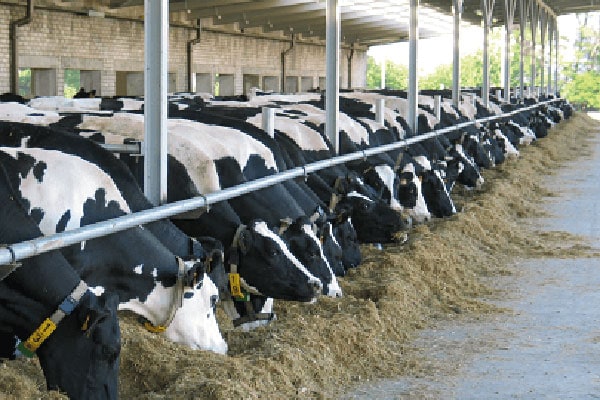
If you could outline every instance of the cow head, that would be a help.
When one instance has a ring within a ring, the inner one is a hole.
[[[390,208],[383,200],[370,198],[362,194],[352,191],[341,198],[336,205],[334,212],[340,218],[351,218],[356,230],[359,242],[368,243],[386,243],[394,241],[394,237],[397,232],[406,229],[406,225],[399,214]]]
[[[333,272],[328,260],[325,255],[323,249],[322,244],[316,234],[316,227],[308,217],[302,216],[291,222],[280,230],[280,234],[287,244],[290,250],[307,269],[312,274],[320,279],[323,285],[323,294],[332,297],[342,297],[342,291]]]
[[[399,201],[415,222],[422,223],[431,219],[431,214],[428,209],[422,192],[421,181],[417,174],[414,162],[408,162],[399,170],[398,189],[397,189]]]
[[[312,301],[321,293],[323,285],[320,280],[308,271],[305,267],[291,252],[283,240],[270,229],[265,221],[259,220],[253,220],[246,226],[240,226],[229,251],[226,255],[226,264],[229,268],[230,278],[234,268],[238,270],[241,286],[246,292],[278,299],[307,302]]]
[[[186,262],[186,270],[181,296],[181,305],[177,310],[172,320],[168,325],[165,334],[170,340],[187,345],[193,349],[201,349],[223,354],[227,353],[227,345],[220,332],[216,317],[216,304],[219,299],[219,290],[207,273],[207,267],[213,267],[212,261],[205,260],[204,262]],[[222,264],[222,257],[213,262],[218,266]],[[218,275],[225,275],[223,271]],[[216,257],[221,257],[217,253]]]
[[[118,384],[120,341],[120,332],[116,312],[119,298],[115,295],[106,295],[98,298],[89,291],[82,299],[76,309],[59,323],[56,330],[38,350],[37,354],[47,382],[48,389],[65,391],[72,399],[118,399]]]

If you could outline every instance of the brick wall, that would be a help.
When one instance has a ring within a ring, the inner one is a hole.
[[[35,9],[33,23],[19,28],[19,68],[56,68],[56,94],[63,95],[64,69],[100,70],[101,82],[100,95],[111,96],[116,94],[117,71],[143,72],[144,59],[144,23],[134,21],[91,17]],[[245,36],[238,33],[226,34],[202,31],[201,42],[194,46],[193,73],[234,74],[234,86],[236,95],[243,92],[244,74],[258,75],[261,83],[263,77],[276,76],[280,79],[281,71],[281,52],[291,47],[288,41]],[[286,57],[286,75],[312,78],[314,87],[319,86],[319,77],[325,77],[325,46],[297,43],[295,47]],[[175,76],[175,91],[187,91],[186,42],[195,37],[195,31],[183,28],[171,27],[169,34],[169,72]],[[22,17],[25,11],[23,7],[0,5],[0,54],[6,55],[0,58],[0,92],[9,92],[9,22]],[[366,86],[366,51],[355,51],[353,62],[353,85],[357,87]],[[340,53],[341,87],[347,87],[347,49]]]

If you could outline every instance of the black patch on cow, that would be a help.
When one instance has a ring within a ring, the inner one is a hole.
[[[106,200],[106,192],[104,188],[98,188],[95,193],[95,198],[86,200],[83,206],[83,215],[80,222],[80,226],[91,224],[126,214],[120,209],[119,204],[113,200],[107,203]]]
[[[39,208],[35,208],[31,210],[30,215],[37,225],[39,225],[44,215],[45,214],[43,210]]]
[[[39,162],[34,165],[33,169],[33,173],[38,182],[41,183],[43,182],[44,171],[47,167],[46,163],[42,161]]]
[[[266,176],[271,175],[277,172],[274,168],[267,167],[265,160],[260,156],[256,154],[251,154],[244,168],[243,173],[246,178],[250,180],[261,178]]]
[[[190,299],[193,298],[194,294],[191,292],[186,292],[183,297],[186,299]]]
[[[59,233],[65,231],[67,225],[71,217],[70,210],[67,210],[61,217],[56,226],[56,232]]]

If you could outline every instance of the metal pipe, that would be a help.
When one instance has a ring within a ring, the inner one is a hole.
[[[352,63],[355,51],[354,48],[354,43],[352,43],[350,51],[348,56],[347,77],[348,77],[347,88],[350,89],[352,88]]]
[[[117,232],[202,208],[219,202],[228,200],[287,180],[304,176],[322,169],[405,147],[415,143],[458,130],[463,129],[473,124],[480,124],[503,118],[547,104],[560,100],[553,99],[530,106],[525,107],[503,114],[466,122],[389,144],[323,160],[300,167],[295,168],[205,195],[162,205],[154,208],[111,219],[71,230],[15,244],[10,244],[5,248],[0,248],[0,265],[10,264],[26,258]]]
[[[441,114],[442,96],[440,95],[435,95],[434,98],[434,112],[437,119],[440,120],[441,118]]]
[[[536,39],[537,29],[539,17],[539,6],[536,0],[530,0],[531,20],[532,43],[531,56],[531,68],[530,72],[531,76],[530,87],[530,95],[535,95],[534,89],[536,84]]]
[[[548,74],[547,85],[547,95],[552,95],[552,65],[553,61],[552,56],[554,28],[555,19],[551,17],[548,21],[548,42],[549,48],[548,65],[547,76]]]
[[[187,41],[186,51],[187,57],[187,72],[188,76],[187,83],[187,89],[190,94],[196,92],[196,85],[195,76],[193,70],[193,46],[201,42],[201,33],[202,29],[201,24],[201,20],[197,18],[196,25],[196,38]]]
[[[167,88],[169,29],[168,1],[159,1],[145,0],[145,11],[146,15],[144,27],[145,38],[144,109],[145,154],[144,161],[144,192],[149,201],[156,206],[167,201]]]
[[[524,61],[525,53],[524,55],[525,36],[527,17],[527,12],[528,8],[526,4],[526,0],[519,0],[520,20],[520,56],[519,73],[520,71],[519,80],[520,80],[519,97],[521,102],[523,101],[525,88],[524,81]]]
[[[558,21],[556,21],[555,32],[555,41],[556,45],[555,56],[555,69],[554,86],[554,90],[556,96],[559,92],[558,88],[559,70],[559,62],[558,64],[559,56],[559,36],[558,25]]]
[[[452,100],[455,107],[459,107],[460,97],[460,85],[461,81],[460,70],[460,29],[461,16],[463,7],[463,0],[453,0],[454,31],[453,32],[453,68],[452,91]]]
[[[275,109],[271,107],[262,107],[262,120],[261,124],[262,128],[270,137],[274,138],[275,123],[274,119],[275,115]]]
[[[296,40],[296,37],[294,33],[292,33],[290,47],[287,49],[281,52],[281,86],[280,90],[281,92],[285,92],[285,79],[287,71],[286,64],[286,55],[294,49]]]
[[[327,0],[326,9],[326,81],[325,104],[325,133],[330,142],[333,147],[334,154],[339,154],[339,133],[338,129],[339,121],[339,56],[341,24],[340,7],[337,0]]]
[[[108,151],[114,153],[122,153],[138,155],[142,155],[142,142],[136,142],[138,143],[120,144],[107,144],[105,143],[99,145]]]
[[[379,124],[384,125],[385,121],[385,99],[377,99],[376,102],[375,106],[376,110],[375,117],[376,115],[376,120]]]
[[[18,27],[23,26],[30,23],[33,17],[34,7],[34,0],[27,0],[26,16],[10,23],[9,28],[10,54],[10,84],[11,92],[15,94],[19,94],[18,80]]]
[[[418,15],[419,0],[410,0],[409,47],[409,65],[408,88],[408,98],[407,123],[413,135],[417,134],[418,127],[417,123],[418,101],[418,78],[417,71],[418,43],[419,34]]]

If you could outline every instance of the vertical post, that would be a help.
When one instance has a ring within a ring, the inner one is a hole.
[[[453,40],[453,63],[452,96],[453,105],[457,107],[459,106],[460,96],[460,86],[461,82],[460,71],[460,47],[459,43],[460,37],[460,25],[463,6],[463,0],[453,0],[454,31]]]
[[[483,71],[482,94],[483,106],[487,108],[489,104],[489,34],[495,0],[482,0],[483,20],[484,30],[483,59]]]
[[[527,19],[528,9],[529,9],[528,4],[529,0],[519,0],[520,20],[520,54],[519,73],[520,71],[519,79],[520,83],[519,92],[520,101],[523,102],[525,88],[524,81],[524,57],[525,35]]]
[[[517,0],[505,0],[505,27],[506,31],[505,46],[505,57],[504,80],[504,92],[505,100],[508,104],[510,101],[510,84],[511,76],[510,72],[511,60],[511,36],[514,20],[514,16],[517,4]]]
[[[532,39],[531,56],[531,68],[530,95],[535,95],[536,77],[536,40],[537,28],[539,20],[539,6],[536,0],[530,0],[530,10]]]
[[[558,88],[559,70],[559,38],[558,21],[556,21],[555,28],[555,61],[555,66],[554,87],[554,91],[557,96],[559,92]]]
[[[376,122],[382,125],[384,125],[385,119],[385,99],[376,99],[376,106],[375,104],[376,112]]]
[[[338,120],[339,122],[339,52],[340,30],[340,10],[338,0],[327,0],[326,21],[326,97],[325,101],[326,117],[325,130],[326,135],[333,147],[335,154],[339,154]]]
[[[440,120],[441,118],[441,105],[442,99],[441,95],[435,95],[434,98],[434,112],[437,119]]]
[[[419,34],[418,19],[418,14],[419,0],[409,0],[410,7],[409,36],[409,63],[408,86],[408,100],[407,123],[413,135],[417,135],[417,118],[418,96],[417,55],[418,57],[418,38]]]
[[[540,92],[543,96],[545,89],[545,57],[546,39],[548,16],[547,12],[545,8],[540,8],[539,16],[540,20],[541,50],[541,56],[540,87]]]
[[[270,137],[274,138],[275,123],[274,121],[275,113],[275,109],[270,107],[262,107],[262,128]]]
[[[549,47],[548,66],[547,73],[548,77],[547,82],[547,95],[552,95],[552,65],[553,61],[552,56],[554,29],[555,18],[549,16],[548,23],[548,43]]]
[[[167,202],[167,91],[168,51],[168,31],[169,25],[168,2],[145,0],[145,22],[144,26],[145,36],[144,110],[145,153],[144,162],[144,193],[151,203],[158,205]]]

